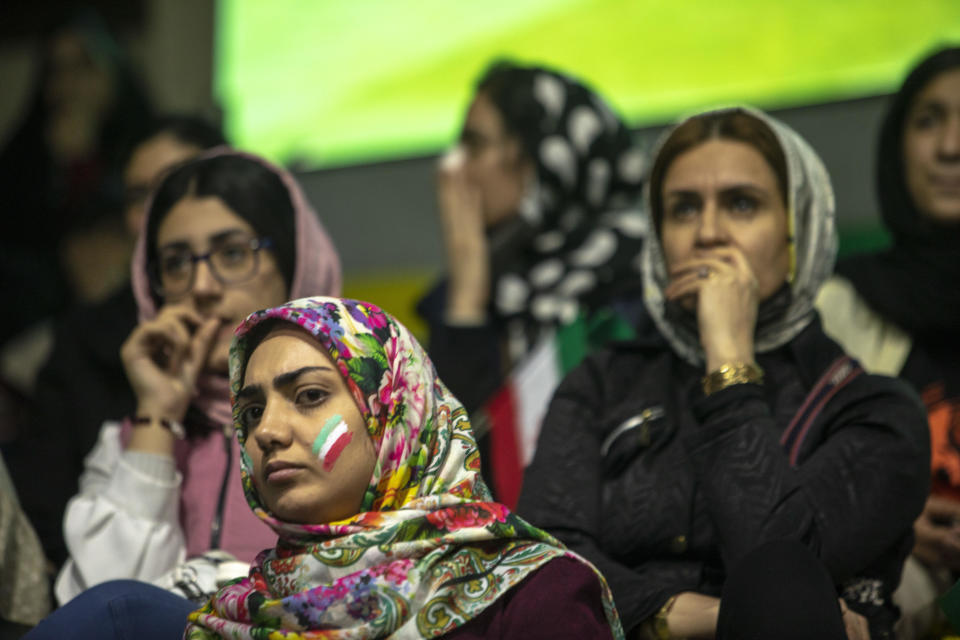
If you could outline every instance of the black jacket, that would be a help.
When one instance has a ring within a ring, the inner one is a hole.
[[[873,639],[887,637],[898,614],[890,599],[912,541],[912,523],[923,507],[928,487],[929,445],[924,413],[915,394],[897,380],[863,373],[838,391],[816,417],[792,468],[779,437],[825,371],[842,353],[815,321],[787,346],[757,357],[766,374],[764,385],[740,384],[705,397],[700,389],[701,370],[679,359],[659,336],[616,345],[587,359],[562,382],[549,408],[532,465],[527,470],[518,512],[547,530],[594,563],[607,578],[627,632],[655,613],[671,595],[688,590],[719,596],[726,570],[763,541],[783,538],[800,539],[820,557],[852,607],[869,617]],[[618,426],[646,411],[654,417],[614,440],[604,456],[600,445]]]
[[[506,329],[499,323],[491,319],[481,326],[460,326],[447,324],[444,317],[447,294],[447,281],[443,280],[432,288],[417,304],[417,312],[427,323],[429,330],[429,341],[428,352],[439,376],[454,395],[471,414],[482,408],[505,380],[504,365],[501,359],[501,343]]]

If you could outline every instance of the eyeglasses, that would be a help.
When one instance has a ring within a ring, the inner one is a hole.
[[[259,250],[272,247],[272,241],[268,238],[227,238],[205,253],[198,255],[186,246],[176,245],[161,249],[155,265],[150,269],[153,288],[162,298],[175,297],[188,293],[194,286],[197,264],[202,261],[206,261],[213,276],[222,284],[229,285],[241,283],[255,276],[259,272]]]

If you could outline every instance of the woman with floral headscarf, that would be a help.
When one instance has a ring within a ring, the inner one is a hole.
[[[608,579],[627,632],[647,637],[868,638],[890,638],[897,611],[890,599],[911,540],[911,524],[925,499],[928,449],[923,415],[914,397],[896,380],[867,374],[822,332],[813,305],[813,295],[832,271],[836,244],[833,194],[826,171],[813,150],[794,131],[762,113],[747,109],[728,109],[695,115],[668,132],[653,162],[648,197],[655,228],[643,248],[644,301],[657,332],[593,355],[562,382],[546,416],[536,455],[526,477],[518,511],[592,561]]]
[[[605,581],[592,566],[491,499],[479,473],[478,453],[466,411],[437,377],[429,358],[405,328],[373,304],[330,298],[308,298],[250,315],[237,331],[230,360],[234,420],[242,452],[242,484],[253,512],[279,535],[278,545],[258,555],[248,577],[222,588],[204,608],[190,614],[186,638],[525,638],[623,638]],[[65,619],[82,620],[83,595],[68,613],[57,613],[30,638],[51,637]],[[136,610],[146,616],[121,628],[135,632],[158,623],[151,611],[157,602],[139,599]],[[100,619],[101,637],[120,637],[120,624],[112,635]],[[113,585],[107,585],[111,598],[124,598]],[[135,593],[150,594],[150,586],[133,586]],[[189,605],[180,605],[181,630]],[[161,616],[166,623],[177,617],[168,611]],[[170,595],[161,594],[165,612]]]
[[[573,77],[547,68],[500,62],[490,67],[479,80],[457,144],[441,161],[438,172],[437,197],[447,258],[447,277],[420,302],[419,310],[430,326],[430,352],[440,375],[470,412],[482,406],[510,370],[527,352],[543,329],[573,321],[581,310],[594,308],[618,290],[640,283],[635,264],[645,223],[638,210],[644,157],[632,143],[627,128],[601,97]]]

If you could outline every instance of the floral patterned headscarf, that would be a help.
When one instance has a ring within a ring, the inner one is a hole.
[[[251,461],[244,451],[241,470],[244,490],[254,512],[281,536],[276,548],[261,552],[247,577],[222,588],[204,608],[190,615],[186,638],[435,638],[469,621],[546,562],[566,555],[586,563],[551,537],[493,501],[479,473],[479,454],[466,412],[438,378],[424,350],[401,324],[372,304],[343,299],[322,297],[302,299],[250,315],[237,331],[230,357],[231,389],[235,399],[250,352],[250,330],[269,319],[296,324],[314,336],[341,373],[360,410],[379,456],[359,513],[342,521],[308,525],[285,522],[270,514],[253,486]],[[598,572],[604,595],[604,606],[615,638],[623,637],[608,587]],[[242,447],[246,438],[235,403],[234,420]]]

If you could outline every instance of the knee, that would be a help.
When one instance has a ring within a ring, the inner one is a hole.
[[[724,591],[735,593],[748,593],[752,597],[766,598],[793,597],[788,592],[792,590],[835,594],[835,589],[827,569],[816,555],[801,542],[794,540],[775,540],[760,545],[743,557],[728,573]]]
[[[118,597],[122,597],[141,592],[144,588],[151,589],[155,588],[148,584],[139,581],[127,579],[118,579],[109,581],[92,586],[81,593],[68,604],[78,601],[89,603],[96,602],[108,602]]]

